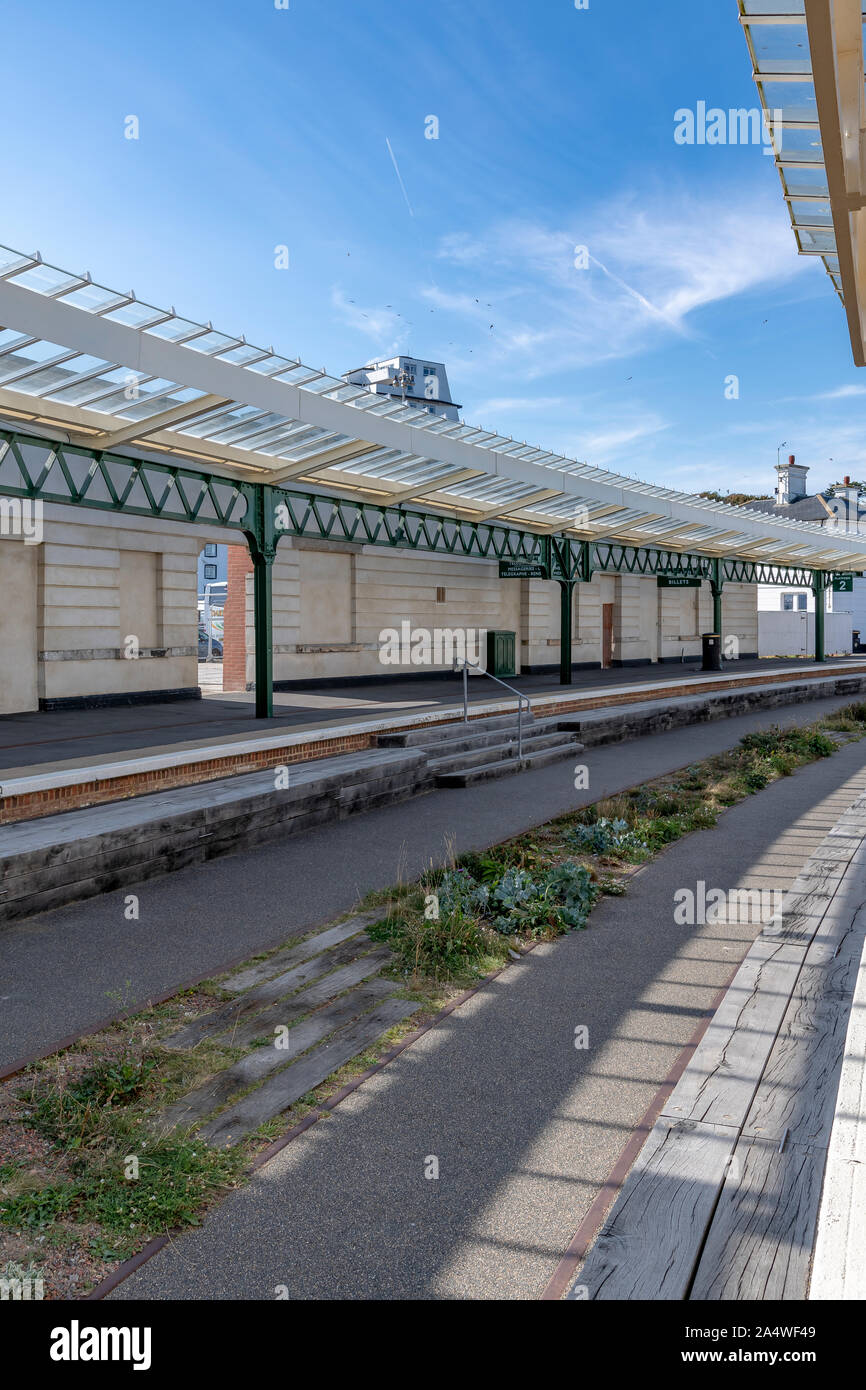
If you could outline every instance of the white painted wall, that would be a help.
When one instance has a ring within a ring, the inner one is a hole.
[[[763,612],[759,614],[759,656],[800,656],[814,654],[815,630],[815,617],[814,612]],[[829,655],[851,653],[851,615],[833,613],[825,615],[825,652]]]

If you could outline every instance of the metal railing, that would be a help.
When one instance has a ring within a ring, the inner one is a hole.
[[[522,760],[523,752],[523,725],[522,718],[524,701],[531,718],[532,713],[531,702],[527,696],[498,677],[494,676],[479,665],[464,660],[461,664],[455,666],[455,671],[462,670],[463,680],[463,703],[464,711],[463,722],[468,724],[469,720],[468,711],[468,672],[470,668],[476,671],[499,684],[516,696],[518,701],[517,713],[518,723],[518,758]]]

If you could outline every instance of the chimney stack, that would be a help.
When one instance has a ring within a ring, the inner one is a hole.
[[[808,466],[796,464],[795,455],[790,454],[787,464],[777,464],[777,471],[778,480],[777,484],[776,501],[778,505],[787,505],[807,495],[806,478]]]

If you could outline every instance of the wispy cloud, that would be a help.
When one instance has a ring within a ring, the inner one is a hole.
[[[774,200],[751,196],[744,190],[733,198],[701,200],[686,194],[659,202],[629,198],[603,204],[557,228],[527,220],[512,220],[494,225],[480,235],[452,234],[441,241],[436,255],[452,269],[448,293],[433,291],[444,309],[481,321],[489,312],[492,325],[484,356],[492,365],[520,355],[535,354],[522,368],[527,377],[631,355],[671,335],[698,336],[697,312],[756,289],[778,285],[808,269],[797,255],[789,229]],[[588,268],[580,268],[580,247],[588,251]]]
[[[572,452],[578,457],[601,463],[618,458],[623,471],[628,471],[627,460],[623,461],[623,450],[639,441],[644,441],[670,428],[670,424],[655,414],[647,414],[634,419],[629,423],[623,423],[612,429],[601,429],[578,435]]]
[[[866,385],[848,384],[817,395],[811,398],[817,400],[835,400],[856,397],[861,397],[866,395]]]
[[[347,297],[341,288],[334,286],[331,292],[331,303],[342,323],[376,341],[383,355],[396,353],[404,344],[408,331],[396,313],[391,310],[358,304]]]

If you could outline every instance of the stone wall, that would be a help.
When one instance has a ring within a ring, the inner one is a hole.
[[[197,556],[206,541],[229,543],[229,587],[225,623],[224,688],[241,690],[254,684],[253,580],[246,543],[239,534],[210,528],[48,505],[41,545],[0,537],[0,566],[3,673],[0,683],[0,713],[93,699],[195,691],[198,685],[196,585]],[[384,548],[286,538],[281,541],[273,568],[274,681],[346,679],[451,670],[450,656],[420,667],[409,658],[390,665],[380,661],[380,635],[403,625],[445,634],[500,629],[517,633],[517,670],[554,670],[559,666],[560,590],[556,582],[499,579],[497,562]],[[577,666],[596,667],[601,663],[603,610],[608,603],[613,610],[613,666],[626,666],[699,655],[701,633],[712,627],[712,601],[707,583],[698,590],[659,589],[653,578],[599,574],[574,590],[572,660]],[[758,652],[756,586],[727,585],[724,592],[724,634],[735,638],[742,656]]]

